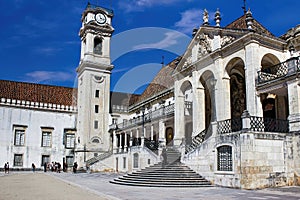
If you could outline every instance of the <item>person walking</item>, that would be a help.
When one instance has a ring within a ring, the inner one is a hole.
[[[44,168],[44,172],[47,172],[47,163],[45,162],[43,166]]]
[[[7,163],[5,162],[4,169],[5,175],[7,172]]]
[[[76,161],[73,166],[73,173],[76,173],[77,171],[77,169],[78,165]]]
[[[9,173],[9,162],[7,162],[7,173]]]
[[[35,172],[36,167],[34,163],[32,163],[32,171]]]

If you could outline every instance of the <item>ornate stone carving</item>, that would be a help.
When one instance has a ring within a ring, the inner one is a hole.
[[[192,56],[189,56],[184,63],[182,69],[184,69],[188,67],[192,62]]]
[[[223,47],[231,43],[235,40],[235,38],[231,36],[225,36],[221,38],[221,47]]]
[[[204,34],[200,34],[202,35],[199,35],[197,39],[199,39],[199,43],[198,58],[203,56],[207,54],[212,52],[211,41],[211,40],[208,35]]]

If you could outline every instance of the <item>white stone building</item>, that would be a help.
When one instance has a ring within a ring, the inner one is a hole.
[[[202,25],[193,31],[193,37],[184,54],[162,68],[157,75],[141,95],[135,95],[110,92],[110,75],[113,68],[110,58],[110,39],[113,32],[112,21],[113,11],[96,6],[88,5],[82,16],[82,27],[80,31],[81,47],[80,65],[77,69],[78,77],[78,89],[3,81],[0,86],[0,145],[1,151],[0,164],[9,161],[12,167],[18,169],[29,168],[32,162],[41,164],[46,161],[72,162],[76,161],[82,169],[88,168],[94,171],[116,171],[129,172],[136,171],[159,162],[162,149],[168,147],[181,152],[181,162],[185,164],[214,184],[224,186],[251,189],[275,186],[300,184],[300,84],[298,78],[300,70],[300,25],[290,29],[284,36],[276,37],[254,19],[250,10],[232,23],[224,27],[220,27],[220,14],[218,10],[215,15],[215,25],[210,25],[207,20],[208,14],[204,13]],[[56,97],[57,91],[65,92],[63,96]],[[19,90],[27,85],[32,89]],[[55,96],[50,96],[51,87]]]

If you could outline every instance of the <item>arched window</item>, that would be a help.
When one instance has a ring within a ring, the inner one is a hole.
[[[134,153],[133,156],[133,168],[138,168],[139,165],[138,161],[139,163],[139,157],[138,153]]]
[[[220,171],[231,171],[233,170],[232,153],[232,147],[228,145],[224,145],[217,148],[217,170]]]
[[[94,41],[94,53],[100,55],[102,55],[102,39],[98,38],[95,38]]]

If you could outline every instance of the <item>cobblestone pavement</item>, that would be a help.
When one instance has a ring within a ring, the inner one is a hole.
[[[236,199],[249,199],[253,200],[276,199],[300,200],[300,187],[294,187],[272,188],[260,190],[244,190],[215,187],[193,188],[157,188],[125,186],[117,185],[109,183],[109,181],[119,176],[118,174],[104,173],[96,173],[90,174],[84,173],[80,174],[64,173],[57,174],[55,173],[46,173],[70,184],[73,184],[109,199],[136,200],[150,200],[159,199],[168,200],[183,199],[187,200],[192,199],[203,199],[207,200],[212,199],[216,200],[217,199],[227,200]]]

